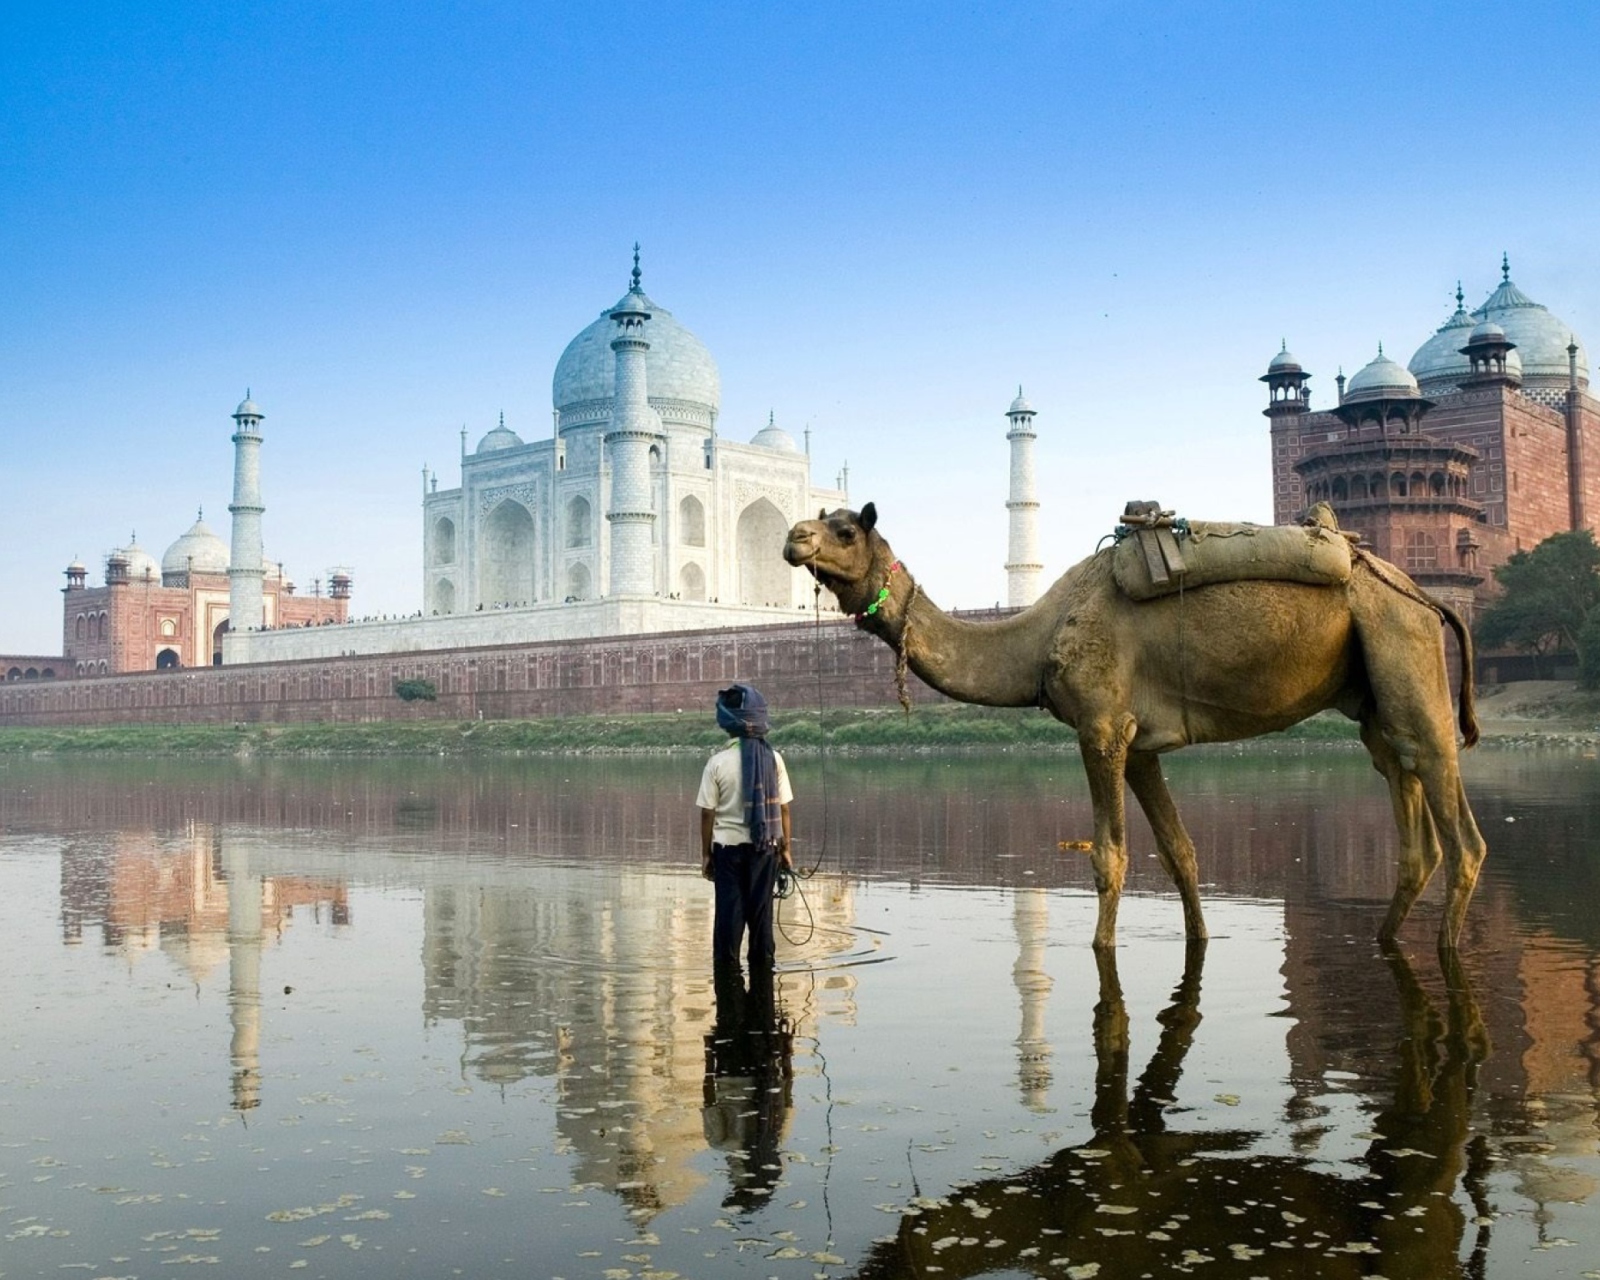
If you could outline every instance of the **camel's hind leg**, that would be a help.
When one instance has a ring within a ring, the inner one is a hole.
[[[1378,937],[1385,942],[1392,942],[1438,866],[1442,852],[1428,816],[1422,784],[1417,776],[1405,768],[1398,754],[1380,730],[1373,715],[1369,713],[1362,717],[1361,735],[1376,768],[1387,780],[1400,843],[1396,890]]]
[[[1446,899],[1438,940],[1440,951],[1453,950],[1457,945],[1487,850],[1486,844],[1468,803],[1453,752],[1447,766],[1424,772],[1423,785],[1440,839],[1448,853],[1446,867]]]
[[[1469,805],[1460,778],[1452,726],[1446,727],[1442,734],[1421,734],[1417,740],[1403,740],[1404,753],[1390,740],[1401,735],[1384,733],[1375,714],[1363,717],[1362,736],[1379,769],[1388,778],[1401,840],[1401,860],[1396,892],[1379,937],[1391,941],[1442,859],[1446,864],[1446,899],[1437,943],[1446,951],[1456,946],[1487,849]]]
[[[1094,813],[1094,842],[1090,853],[1098,897],[1098,913],[1093,946],[1102,950],[1115,947],[1117,915],[1127,868],[1124,785],[1128,746],[1137,730],[1131,715],[1123,715],[1108,722],[1080,727],[1080,751],[1086,774]]]
[[[1206,940],[1208,934],[1202,915],[1198,884],[1195,847],[1180,818],[1165,781],[1158,756],[1148,752],[1130,752],[1126,766],[1127,782],[1151,824],[1161,862],[1177,888],[1183,907],[1186,935],[1190,941]]]

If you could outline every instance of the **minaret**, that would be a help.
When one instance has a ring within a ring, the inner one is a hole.
[[[1021,386],[1007,413],[1010,426],[1007,437],[1010,442],[1010,493],[1006,506],[1009,513],[1009,553],[1006,568],[1008,583],[1008,606],[1015,608],[1030,606],[1038,597],[1038,581],[1042,566],[1039,560],[1037,537],[1037,503],[1032,448],[1036,435],[1033,425],[1035,412],[1023,396]]]
[[[264,417],[247,390],[247,396],[232,415],[237,425],[232,440],[235,445],[234,499],[229,508],[232,517],[231,558],[228,572],[230,583],[229,629],[234,632],[258,630],[264,625],[263,583],[264,569],[260,475],[261,422]]]
[[[1033,1111],[1048,1111],[1048,1093],[1053,1078],[1050,1063],[1052,1049],[1046,1033],[1046,1009],[1053,984],[1046,968],[1046,949],[1048,942],[1048,896],[1043,889],[1017,889],[1014,895],[1014,924],[1018,950],[1013,969],[1013,980],[1021,1002],[1021,1027],[1016,1041],[1018,1080],[1023,1104]]]
[[[618,333],[609,346],[616,354],[612,417],[603,441],[611,462],[610,504],[606,514],[610,527],[609,595],[616,596],[649,596],[655,589],[655,559],[652,537],[656,514],[653,510],[649,452],[657,437],[647,399],[646,355],[650,345],[645,335],[651,306],[642,289],[638,244],[635,245],[631,287],[610,314]]]
[[[261,994],[261,966],[264,938],[263,915],[264,888],[261,876],[251,873],[247,853],[235,839],[222,852],[228,902],[227,941],[229,956],[229,1011],[232,1034],[230,1049],[233,1107],[240,1112],[259,1107],[261,1096],[260,1041],[262,1009]]]
[[[1580,394],[1578,360],[1579,348],[1574,337],[1569,335],[1568,354],[1569,378],[1565,404],[1569,482],[1569,514],[1571,530],[1582,530],[1588,526],[1585,498],[1587,479]]]

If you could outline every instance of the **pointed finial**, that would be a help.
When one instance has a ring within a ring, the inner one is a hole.
[[[203,504],[197,506],[197,522],[203,522]]]
[[[130,546],[137,545],[137,537],[136,530],[130,530]]]
[[[1502,271],[1503,283],[1509,283],[1510,279],[1509,274],[1509,268],[1508,253],[1503,252],[1502,257]]]
[[[767,425],[769,428],[775,426],[775,411],[769,408],[769,420]]]
[[[640,265],[640,244],[636,241],[633,250],[633,266],[631,277],[630,292],[642,292],[641,280],[642,276]]]
[[[1378,358],[1384,358],[1384,354],[1382,341],[1380,339],[1377,350]]]
[[[499,430],[505,430],[504,414],[503,410],[499,412]]]
[[[1017,394],[1020,399],[1023,395],[1023,389],[1022,384],[1018,383],[1018,390]]]
[[[248,400],[253,398],[252,389],[247,386],[247,390],[246,399]]]
[[[1461,281],[1458,279],[1455,295],[1457,303],[1457,310],[1458,312],[1464,309],[1464,294]]]

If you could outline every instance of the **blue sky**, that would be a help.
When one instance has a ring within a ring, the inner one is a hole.
[[[420,467],[454,485],[460,427],[475,441],[501,413],[526,438],[550,430],[550,377],[564,344],[626,288],[632,242],[643,242],[646,289],[708,343],[723,373],[722,434],[748,439],[771,412],[797,436],[810,424],[816,477],[829,481],[848,460],[853,500],[875,499],[895,549],[941,604],[978,605],[1004,596],[1006,407],[1020,382],[1036,408],[1043,553],[1051,575],[1088,553],[1129,497],[1154,497],[1197,517],[1270,519],[1263,368],[1283,337],[1312,372],[1315,404],[1384,344],[1405,359],[1450,313],[1458,277],[1474,306],[1497,284],[1502,250],[1518,284],[1594,345],[1600,338],[1596,130],[1600,120],[1600,20],[1587,5],[909,5],[9,4],[0,45],[0,651],[58,652],[61,570],[75,554],[92,567],[133,532],[158,556],[203,507],[226,538],[233,407],[249,387],[265,411],[266,548],[305,587],[334,563],[354,568],[357,612],[409,612],[420,606]]]

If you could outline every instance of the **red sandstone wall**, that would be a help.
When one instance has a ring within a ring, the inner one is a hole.
[[[726,630],[236,666],[67,680],[49,685],[0,685],[0,725],[75,725],[125,723],[354,722],[396,719],[475,719],[672,711],[708,705],[717,689],[737,679],[756,683],[776,706],[893,706],[893,651],[846,620]],[[402,703],[392,691],[397,680],[416,677],[434,681],[438,701]],[[943,700],[912,676],[907,683],[915,701]]]

